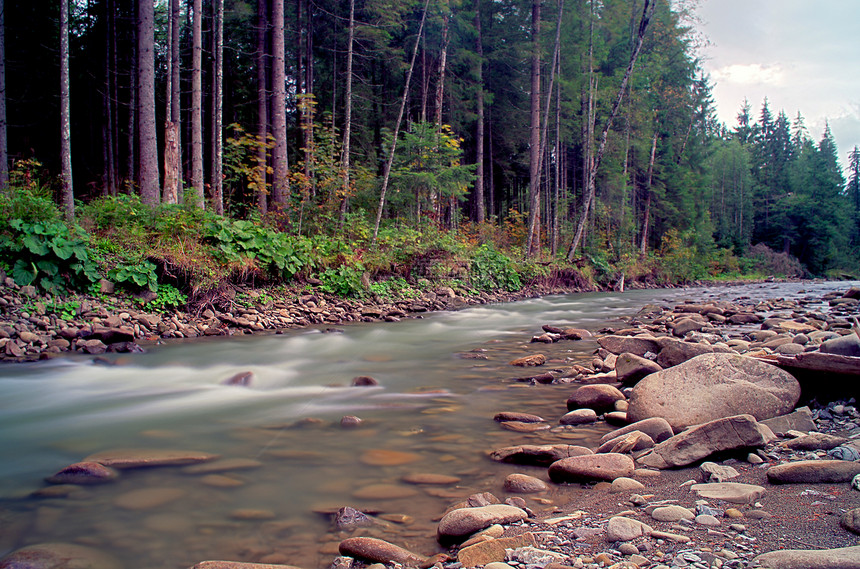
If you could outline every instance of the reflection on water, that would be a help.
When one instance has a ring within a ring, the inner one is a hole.
[[[547,322],[597,330],[649,303],[670,304],[685,298],[790,297],[845,288],[846,284],[810,283],[687,291],[679,290],[557,296],[498,306],[483,306],[396,323],[344,326],[341,333],[303,332],[166,345],[141,355],[123,356],[113,365],[98,365],[90,358],[0,367],[0,555],[25,544],[64,541],[91,546],[114,554],[129,568],[187,567],[205,558],[287,563],[308,568],[327,566],[345,534],[333,534],[329,514],[344,504],[379,514],[380,525],[360,530],[426,554],[435,552],[435,521],[447,507],[475,492],[491,491],[503,497],[502,480],[514,470],[546,478],[545,469],[494,464],[485,457],[491,449],[522,443],[560,443],[592,445],[608,428],[600,424],[565,433],[520,434],[502,430],[491,419],[500,410],[536,412],[554,423],[564,412],[571,386],[527,386],[511,379],[528,373],[507,364],[516,357],[540,351],[556,362],[588,360],[597,343],[589,341],[530,346],[527,341]],[[168,467],[124,471],[115,483],[97,486],[48,486],[42,479],[92,453],[118,447],[185,449],[214,453],[243,462],[214,463],[210,468]],[[537,511],[573,500],[581,488],[552,486],[547,494],[526,500]],[[460,480],[443,484],[410,484],[402,477],[417,473],[448,474]],[[227,379],[246,370],[254,373],[250,387],[222,384]],[[380,381],[377,387],[348,387],[355,376],[370,376]],[[339,425],[342,415],[361,416],[362,426],[347,430]],[[455,356],[480,349],[486,360]]]

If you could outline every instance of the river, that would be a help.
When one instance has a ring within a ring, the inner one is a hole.
[[[488,451],[512,444],[561,442],[589,446],[611,428],[602,423],[554,435],[520,434],[500,429],[491,419],[498,411],[523,411],[542,415],[552,423],[566,412],[565,401],[574,387],[567,385],[532,386],[514,379],[530,372],[508,365],[513,358],[537,352],[547,354],[551,366],[590,361],[596,341],[528,344],[544,323],[597,330],[607,326],[620,327],[646,303],[672,305],[685,299],[813,298],[857,283],[810,282],[554,296],[508,304],[480,306],[391,323],[348,325],[331,332],[313,329],[270,335],[167,344],[136,355],[115,355],[111,366],[81,356],[0,368],[0,557],[23,545],[45,542],[71,542],[91,546],[116,556],[126,568],[184,568],[206,559],[281,562],[308,568],[327,567],[344,535],[333,532],[329,513],[346,504],[379,514],[383,523],[365,532],[426,554],[435,552],[435,520],[452,504],[478,491],[501,495],[504,476],[516,471],[545,477],[545,469],[496,464],[486,457]],[[182,466],[127,470],[112,484],[51,489],[43,479],[92,453],[117,448],[186,449],[248,460],[241,468],[206,474]],[[529,505],[539,510],[574,500],[580,487],[556,486]],[[453,475],[460,481],[441,485],[410,485],[401,479],[414,472]],[[228,378],[248,370],[254,374],[250,386],[223,384]],[[380,386],[349,387],[355,376],[373,376]],[[364,420],[359,428],[341,428],[340,419],[349,414]],[[458,355],[475,350],[487,359]]]

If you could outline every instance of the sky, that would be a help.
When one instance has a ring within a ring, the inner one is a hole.
[[[758,119],[763,101],[766,96],[773,116],[783,109],[792,122],[800,111],[813,139],[819,142],[828,122],[837,144],[841,166],[846,169],[848,152],[856,145],[860,146],[860,0],[699,0],[694,24],[700,44],[698,52],[705,72],[710,74],[719,119],[732,129],[737,123],[736,118],[745,98],[751,103],[753,118]]]

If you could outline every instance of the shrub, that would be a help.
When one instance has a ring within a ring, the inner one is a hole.
[[[472,286],[478,289],[489,290],[500,288],[512,292],[523,288],[520,276],[514,268],[511,259],[488,244],[480,245],[472,259],[470,277]]]

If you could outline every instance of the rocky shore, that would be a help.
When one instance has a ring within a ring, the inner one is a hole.
[[[537,444],[503,447],[489,453],[490,460],[522,466],[522,472],[510,474],[504,484],[505,496],[486,493],[464,496],[437,520],[436,536],[441,553],[411,551],[386,538],[385,525],[373,515],[344,506],[334,517],[334,532],[341,538],[333,569],[404,566],[438,569],[860,567],[860,416],[854,399],[860,369],[859,289],[819,299],[687,303],[672,307],[648,305],[622,327],[594,331],[599,348],[588,364],[560,365],[557,359],[545,355],[551,345],[588,338],[593,332],[546,322],[532,339],[533,352],[510,363],[523,377],[518,379],[535,384],[561,384],[577,388],[566,391],[567,414],[543,418],[523,408],[499,410],[494,419],[500,429],[532,434]],[[97,483],[116,475],[116,469],[158,465],[204,463],[214,459],[208,455],[146,457],[95,455],[56,474],[51,482],[58,484]],[[115,567],[99,551],[73,544],[48,544],[21,549],[0,560],[0,568]],[[600,420],[617,427],[594,448],[557,443],[540,444],[540,436],[568,432]],[[259,562],[203,561],[195,569],[284,569],[291,559],[271,555]],[[543,498],[551,485],[574,485],[589,489],[574,503],[560,504]],[[118,327],[98,315],[77,329],[122,328],[123,321],[142,326],[139,313],[120,320]],[[400,318],[409,313],[398,305],[366,315],[359,306],[348,316],[362,318]],[[305,308],[328,309],[320,324],[334,313],[325,298],[298,300]],[[419,301],[446,304],[460,298],[436,292],[436,298]],[[77,336],[74,346],[85,352],[86,336]],[[223,323],[227,313],[200,314]],[[222,330],[255,330],[253,327],[220,327]],[[5,339],[18,342],[22,329]],[[243,318],[249,314],[231,313],[230,318]]]

